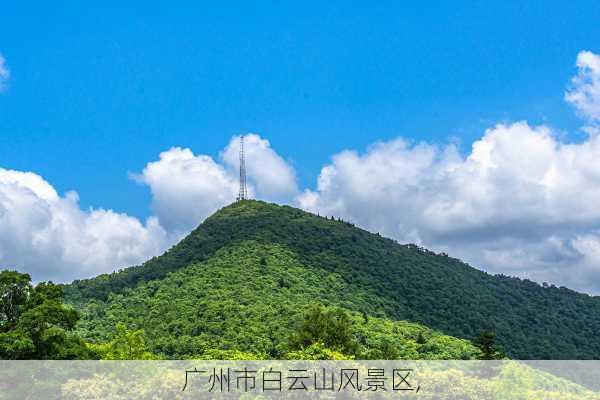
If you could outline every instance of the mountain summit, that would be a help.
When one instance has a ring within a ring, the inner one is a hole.
[[[84,312],[79,329],[90,339],[106,340],[111,326],[124,319],[128,324],[145,329],[156,351],[175,357],[196,354],[197,350],[187,349],[216,341],[222,347],[277,357],[282,343],[287,340],[293,324],[291,313],[296,316],[315,303],[343,308],[354,318],[361,315],[370,332],[412,332],[417,343],[427,335],[445,341],[443,334],[470,340],[485,331],[495,331],[497,342],[510,357],[521,359],[600,359],[600,299],[563,288],[543,287],[531,281],[485,273],[444,254],[437,254],[414,245],[404,245],[356,227],[350,223],[319,216],[290,207],[245,199],[225,207],[208,218],[184,239],[164,254],[141,265],[91,279],[76,281],[65,287],[66,299]],[[234,332],[240,325],[227,320],[232,318],[253,328],[242,337]],[[165,335],[185,338],[175,344],[166,342]],[[412,357],[409,351],[389,357]],[[454,349],[464,345],[455,341],[448,346]]]

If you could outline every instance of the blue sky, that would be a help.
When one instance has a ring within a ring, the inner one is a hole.
[[[59,193],[76,188],[83,206],[108,207],[141,217],[149,215],[149,191],[129,181],[127,171],[140,171],[146,163],[173,145],[189,147],[196,152],[216,155],[234,133],[256,132],[267,138],[283,157],[293,162],[303,186],[313,186],[320,169],[334,153],[346,148],[362,149],[371,142],[402,136],[416,141],[445,142],[452,137],[459,138],[464,150],[492,123],[527,119],[574,132],[579,123],[562,95],[573,71],[577,51],[598,49],[600,41],[600,6],[594,1],[472,2],[456,1],[407,6],[397,2],[366,3],[349,6],[347,2],[309,3],[229,2],[217,7],[191,2],[167,9],[163,4],[108,2],[96,8],[75,1],[32,5],[18,2],[4,5],[0,25],[0,52],[7,60],[12,75],[9,88],[0,98],[0,158],[4,167],[36,171],[54,184]]]
[[[67,281],[138,263],[167,249],[212,212],[235,198],[238,134],[248,134],[250,192],[258,198],[291,204],[313,212],[341,217],[405,243],[412,242],[459,257],[482,269],[600,293],[600,139],[600,2],[576,1],[457,1],[407,5],[402,2],[229,2],[220,4],[131,2],[103,2],[101,8],[75,1],[32,5],[16,1],[3,6],[0,18],[0,264],[32,273],[34,278]]]

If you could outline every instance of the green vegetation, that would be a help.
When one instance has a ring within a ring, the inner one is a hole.
[[[495,333],[489,331],[485,331],[476,337],[473,342],[476,347],[480,349],[480,355],[478,358],[482,360],[492,360],[503,359],[504,355],[497,349],[494,343],[495,337]]]
[[[600,300],[565,288],[543,287],[531,281],[486,274],[444,254],[436,254],[414,245],[400,245],[393,241],[357,228],[348,223],[318,216],[285,206],[278,206],[257,201],[242,201],[224,208],[209,218],[181,242],[163,255],[138,266],[88,280],[78,281],[65,287],[66,299],[84,312],[77,329],[90,341],[111,341],[117,322],[124,322],[129,329],[145,329],[151,350],[169,357],[181,357],[217,349],[249,352],[260,357],[281,357],[289,351],[287,338],[314,303],[343,308],[353,322],[353,331],[360,345],[347,356],[371,357],[368,351],[380,351],[392,358],[398,356],[415,357],[444,352],[443,336],[400,320],[413,321],[449,335],[472,340],[483,331],[495,331],[497,347],[514,359],[600,359]],[[457,355],[452,349],[447,355],[453,357]],[[369,332],[360,338],[360,330]]]
[[[120,323],[116,325],[116,331],[113,339],[106,343],[94,344],[88,344],[88,347],[103,360],[147,360],[160,359],[148,351],[144,331],[142,330],[131,331],[127,330],[124,324]]]
[[[92,300],[83,309],[78,332],[90,342],[111,343],[124,335],[124,329],[144,330],[147,348],[153,353],[165,358],[228,358],[249,359],[286,358],[315,359],[331,357],[348,359],[389,358],[449,358],[464,359],[475,358],[479,351],[467,341],[449,337],[413,323],[370,317],[354,311],[367,297],[360,289],[350,286],[340,275],[321,269],[314,269],[303,266],[290,251],[276,245],[262,245],[252,240],[219,250],[209,261],[192,265],[170,274],[165,279],[146,282],[117,294],[111,294],[106,301]],[[107,358],[103,345],[92,345],[95,351]],[[108,358],[128,358],[117,355]],[[419,337],[424,340],[421,344],[417,343]],[[318,306],[317,301],[329,307]]]
[[[87,349],[84,342],[72,333],[75,324],[79,317],[77,312],[73,309],[65,306],[61,303],[62,293],[61,287],[48,283],[41,283],[33,288],[30,276],[13,271],[1,271],[0,278],[0,359],[60,359],[95,358],[94,352]]]

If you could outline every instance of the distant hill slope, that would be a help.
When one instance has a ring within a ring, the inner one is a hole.
[[[236,251],[241,246],[265,246],[287,252],[304,270],[334,275],[345,287],[342,293],[330,298],[321,291],[314,300],[337,302],[350,310],[376,317],[418,322],[450,335],[470,339],[485,330],[495,330],[498,342],[511,357],[522,359],[581,359],[600,358],[600,299],[562,288],[544,288],[533,282],[502,276],[492,276],[446,255],[439,255],[413,245],[403,245],[343,222],[330,220],[287,206],[280,206],[257,201],[243,201],[225,207],[210,217],[187,237],[163,255],[152,259],[140,266],[86,280],[76,281],[66,287],[67,300],[87,309],[88,333],[93,334],[92,324],[107,324],[106,307],[123,307],[123,312],[142,313],[143,307],[123,306],[133,299],[143,299],[144,291],[160,292],[163,279],[171,272],[185,273],[220,264],[225,250]],[[302,283],[303,274],[299,271],[291,280],[291,285]],[[232,308],[237,301],[246,301],[243,296],[228,303]],[[174,275],[167,277],[170,286]],[[98,313],[90,312],[96,306]],[[148,326],[140,319],[141,326]]]

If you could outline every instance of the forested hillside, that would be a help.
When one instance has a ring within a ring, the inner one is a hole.
[[[201,346],[240,349],[275,357],[282,351],[277,345],[289,341],[285,336],[292,332],[295,321],[315,303],[339,306],[356,319],[364,319],[357,329],[382,330],[387,325],[392,332],[402,330],[402,320],[420,323],[449,335],[470,339],[487,330],[495,331],[498,342],[510,357],[525,359],[571,359],[600,358],[600,339],[594,334],[600,330],[600,300],[564,288],[544,287],[529,281],[487,274],[445,255],[439,255],[413,245],[403,245],[343,222],[320,217],[297,209],[254,201],[241,201],[224,208],[209,218],[181,242],[166,253],[139,266],[89,280],[77,281],[65,288],[67,300],[83,310],[83,317],[77,328],[90,340],[107,340],[116,322],[127,322],[133,328],[144,328],[154,348],[173,356],[189,354],[185,346]],[[370,347],[363,341],[357,355]],[[422,335],[410,339],[424,344]],[[242,325],[247,327],[242,336],[240,329]]]
[[[208,261],[192,265],[170,274],[164,279],[143,283],[136,287],[111,296],[107,302],[91,301],[85,307],[78,331],[87,340],[95,342],[107,342],[114,336],[117,323],[144,330],[150,352],[169,358],[228,358],[233,357],[282,359],[286,357],[303,358],[312,354],[334,350],[327,358],[394,359],[467,359],[476,357],[477,351],[471,343],[440,334],[417,324],[372,317],[367,314],[349,311],[361,308],[361,304],[378,301],[375,297],[346,281],[336,273],[304,266],[291,252],[277,245],[268,245],[248,241],[222,248]]]

